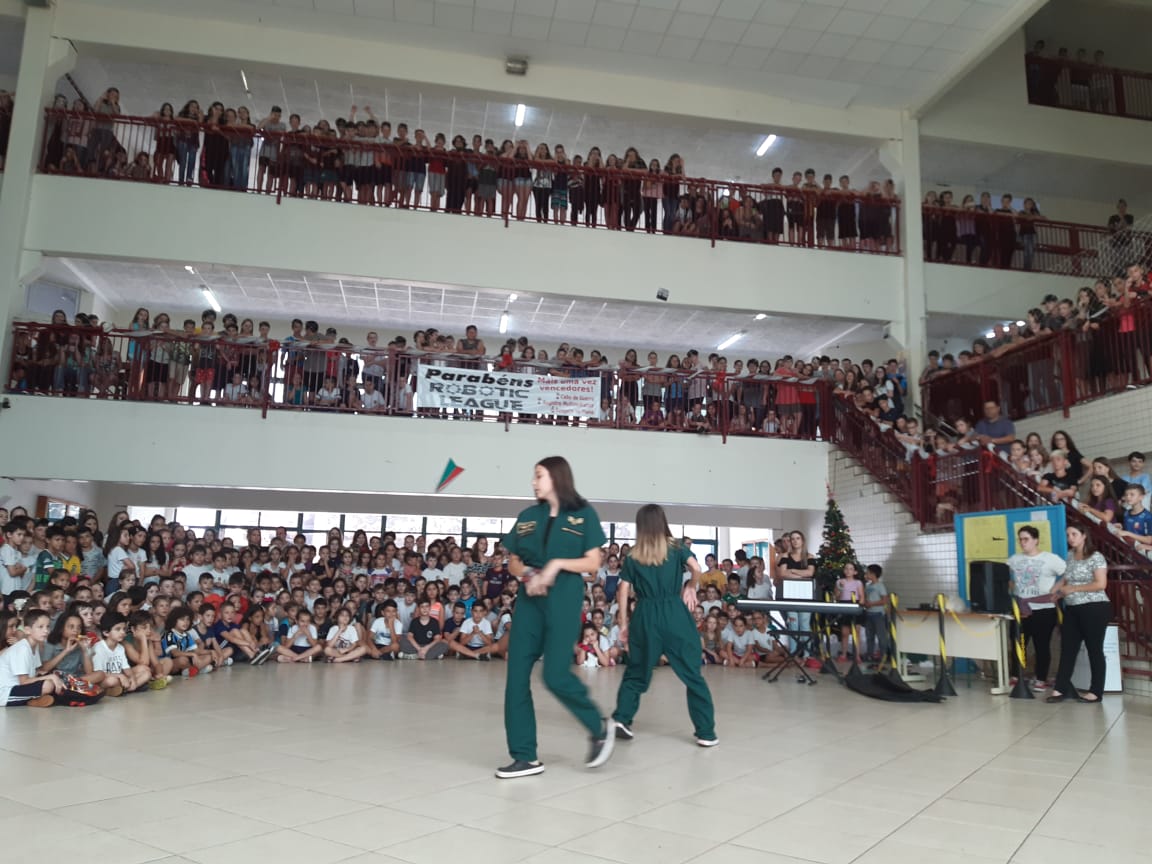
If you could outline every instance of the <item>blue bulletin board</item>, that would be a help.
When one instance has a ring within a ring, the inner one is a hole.
[[[956,515],[954,520],[957,544],[958,582],[959,596],[967,603],[969,563],[973,561],[994,561],[1002,563],[1017,552],[1017,534],[1020,526],[1029,525],[1036,527],[1040,533],[1039,547],[1043,551],[1051,552],[1063,558],[1067,553],[1065,511],[1063,506],[1043,506],[1037,507]]]

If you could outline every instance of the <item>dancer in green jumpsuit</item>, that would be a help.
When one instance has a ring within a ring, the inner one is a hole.
[[[579,637],[584,586],[582,573],[594,573],[600,567],[600,549],[606,540],[598,515],[576,491],[569,462],[559,456],[542,459],[534,468],[533,488],[538,504],[523,511],[502,543],[510,555],[509,571],[521,581],[513,616],[508,655],[504,713],[508,748],[513,761],[495,772],[498,778],[507,779],[543,773],[544,767],[538,758],[535,714],[530,682],[533,665],[542,657],[544,684],[588,731],[592,743],[584,765],[593,769],[605,763],[612,753],[616,725],[604,717],[573,670],[573,649]]]
[[[709,688],[702,675],[702,642],[691,613],[697,605],[696,593],[701,572],[695,558],[688,549],[673,539],[662,508],[652,503],[639,509],[636,518],[637,539],[630,555],[625,561],[617,594],[619,607],[621,638],[628,645],[628,662],[618,693],[616,710],[613,715],[617,738],[628,741],[634,738],[631,727],[643,694],[649,687],[653,670],[662,655],[687,689],[687,703],[697,745],[710,748],[719,743],[715,730],[714,708]],[[628,600],[634,590],[637,600],[635,612],[629,621]],[[683,575],[686,570],[691,572],[690,581],[684,582]]]

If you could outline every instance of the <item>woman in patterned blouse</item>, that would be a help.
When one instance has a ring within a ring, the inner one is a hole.
[[[1107,564],[1103,556],[1096,550],[1088,534],[1079,526],[1069,526],[1066,530],[1068,547],[1067,568],[1063,577],[1054,585],[1052,597],[1063,602],[1064,617],[1062,627],[1061,656],[1053,693],[1045,700],[1050,703],[1073,699],[1086,703],[1100,703],[1105,682],[1106,664],[1103,645],[1106,629],[1111,617],[1111,606],[1106,594],[1107,578]],[[1078,692],[1072,683],[1071,678],[1082,642],[1087,650],[1091,672],[1091,684],[1088,692]]]

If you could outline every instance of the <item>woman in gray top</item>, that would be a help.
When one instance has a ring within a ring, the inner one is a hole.
[[[1063,577],[1053,586],[1052,597],[1063,602],[1064,615],[1061,642],[1061,656],[1053,691],[1046,701],[1052,703],[1072,699],[1087,703],[1099,703],[1102,699],[1106,669],[1103,645],[1106,629],[1111,617],[1111,606],[1106,594],[1107,580],[1107,562],[1094,546],[1085,530],[1077,526],[1069,526],[1066,530],[1068,547],[1067,568]],[[1085,647],[1090,661],[1091,683],[1089,690],[1083,693],[1077,691],[1070,680],[1082,643]]]

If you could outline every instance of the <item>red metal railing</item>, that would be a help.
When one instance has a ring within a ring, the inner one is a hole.
[[[93,114],[47,109],[40,168],[42,172],[262,193],[285,197],[448,212],[523,221],[679,235],[711,240],[793,246],[873,254],[900,255],[900,202],[875,188],[866,193],[726,182],[678,175],[537,161],[336,137],[336,132],[262,132],[250,126],[211,126],[190,121]],[[681,197],[688,198],[689,211],[680,211]]]
[[[1048,58],[1029,53],[1025,57],[1028,98],[1032,104],[1135,119],[1152,120],[1152,73],[1120,69],[1106,66],[1079,62],[1064,58]]]
[[[922,401],[926,414],[951,423],[961,417],[978,418],[983,401],[999,401],[1005,414],[1014,419],[1061,409],[1066,414],[1076,404],[1152,383],[1152,300],[1128,297],[1108,312],[1075,329],[1067,329],[1031,338],[985,355],[961,367],[934,375],[922,386]]]
[[[817,440],[826,439],[832,422],[828,382],[814,379],[803,380],[788,372],[770,375],[736,376],[722,372],[622,365],[615,367],[516,359],[512,371],[562,377],[599,378],[601,409],[595,416],[548,416],[490,411],[452,411],[421,405],[414,384],[418,363],[499,370],[499,358],[447,353],[431,353],[335,343],[262,341],[255,337],[190,336],[178,331],[114,330],[16,322],[14,326],[7,390],[60,396],[255,408],[262,411],[301,410],[543,425],[578,426]],[[365,382],[369,377],[380,398],[365,400]]]
[[[1112,277],[1116,269],[1130,263],[1148,263],[1152,258],[1152,235],[1123,226],[1116,228],[1058,221],[1042,218],[956,207],[922,206],[925,260],[938,263],[1090,277]]]

